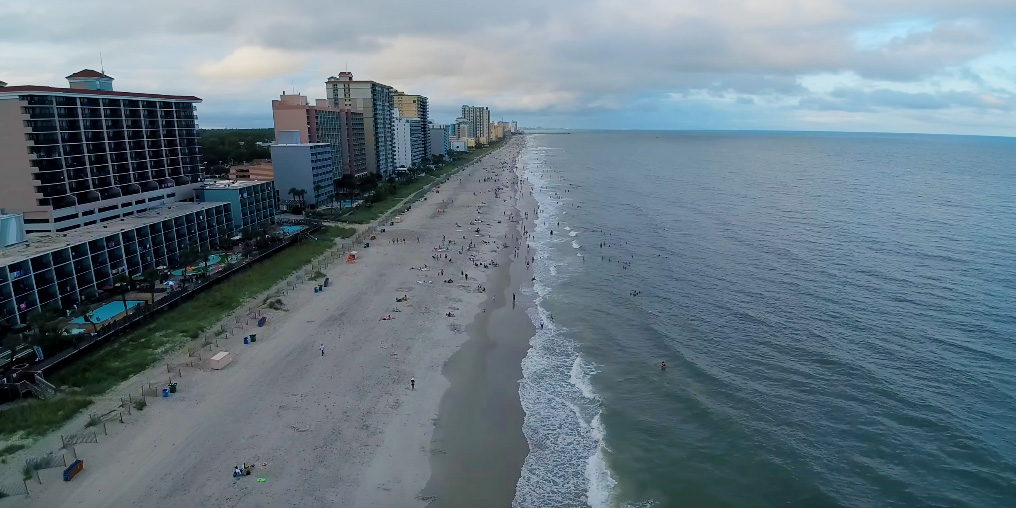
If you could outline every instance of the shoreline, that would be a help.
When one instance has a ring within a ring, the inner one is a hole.
[[[534,222],[522,218],[520,202],[525,196],[525,181],[520,163],[523,147],[511,163],[513,180],[510,213],[519,219],[509,226],[509,248],[502,249],[498,256],[500,266],[489,277],[491,290],[467,330],[470,338],[446,362],[441,372],[451,385],[443,395],[431,445],[431,477],[420,496],[431,501],[427,508],[488,507],[511,506],[529,447],[523,431],[524,414],[519,393],[523,361],[536,330],[526,312],[534,303],[521,292],[530,281],[531,273],[520,257],[513,259],[512,250],[518,248],[522,256],[526,256],[526,237],[520,227]],[[514,294],[518,301],[509,304]]]

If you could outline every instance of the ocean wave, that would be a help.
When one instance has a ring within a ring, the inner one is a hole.
[[[600,443],[595,454],[588,458],[586,468],[586,476],[588,481],[587,500],[589,505],[594,508],[605,508],[609,506],[611,492],[616,484],[608,469],[603,453],[605,446],[603,442],[605,431],[599,414],[596,415],[590,425],[591,432]]]
[[[595,370],[592,366],[588,366],[583,362],[581,357],[577,355],[570,371],[569,376],[569,381],[579,389],[585,398],[594,400],[598,400],[598,396],[595,392],[590,380],[591,376],[595,374]]]
[[[529,171],[535,166],[545,168],[539,149],[531,146],[525,160],[526,174],[540,208],[532,245],[535,250],[534,275],[534,304],[527,312],[537,330],[530,342],[530,348],[522,362],[523,378],[518,389],[525,414],[523,431],[530,446],[517,486],[513,507],[544,507],[588,505],[595,508],[607,507],[614,482],[603,456],[604,429],[599,417],[602,406],[590,378],[596,373],[596,366],[583,361],[567,328],[555,321],[544,305],[556,285],[581,264],[556,255],[555,245],[566,239],[550,237],[548,223],[555,223],[561,208],[550,196],[554,185],[543,171]],[[578,249],[578,243],[572,240],[572,246]]]

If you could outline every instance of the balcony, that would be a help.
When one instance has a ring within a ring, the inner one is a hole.
[[[54,146],[33,146],[28,149],[31,154],[35,155],[36,159],[42,159],[57,158],[61,156],[60,150]]]
[[[39,119],[51,119],[56,118],[56,110],[51,106],[30,106],[25,108],[25,112],[34,120]]]
[[[64,165],[69,168],[75,168],[84,167],[86,164],[86,160],[84,156],[64,156]]]
[[[58,127],[56,120],[29,120],[28,123],[33,132],[53,132],[57,131]]]
[[[52,97],[46,96],[41,96],[31,95],[23,98],[30,106],[43,105],[49,105],[53,104]]]

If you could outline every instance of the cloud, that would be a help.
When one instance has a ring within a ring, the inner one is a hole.
[[[603,126],[637,121],[638,116],[625,116],[629,110],[651,111],[680,106],[688,117],[660,116],[682,127],[736,119],[761,128],[808,128],[819,112],[859,112],[882,118],[882,125],[913,129],[913,122],[945,122],[927,128],[939,132],[954,123],[958,132],[976,132],[976,112],[1008,112],[1016,89],[1016,15],[1011,0],[720,0],[515,0],[511,2],[476,2],[472,0],[431,0],[424,6],[410,0],[293,0],[282,7],[274,0],[221,1],[95,0],[90,2],[8,0],[0,4],[0,53],[14,56],[0,60],[0,80],[60,85],[65,74],[94,65],[101,50],[118,88],[196,94],[204,98],[202,118],[210,124],[229,124],[231,110],[237,122],[271,122],[269,101],[283,89],[297,88],[313,98],[323,98],[325,78],[348,67],[359,78],[372,79],[430,97],[433,109],[451,114],[463,103],[488,104],[495,110],[538,119],[545,124],[597,117]],[[985,115],[985,131],[997,132],[994,116]],[[957,111],[956,118],[918,113]],[[726,115],[726,107],[737,107],[737,114]]]
[[[275,49],[247,46],[237,48],[220,60],[205,61],[195,67],[194,73],[201,77],[217,80],[252,79],[264,79],[282,76],[294,72],[302,67],[308,58]]]
[[[840,88],[824,96],[814,96],[802,99],[799,104],[803,108],[824,111],[838,111],[853,112],[903,109],[904,110],[938,110],[957,107],[979,109],[988,109],[1002,111],[1012,111],[1016,102],[1012,95],[1005,96],[959,91],[909,93],[897,90],[879,89],[867,91]]]

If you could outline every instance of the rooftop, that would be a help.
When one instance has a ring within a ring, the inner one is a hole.
[[[223,190],[230,189],[240,189],[270,182],[270,180],[262,181],[254,179],[249,180],[206,180],[200,185],[200,189],[219,189]]]
[[[331,145],[327,143],[277,143],[270,146],[274,147],[304,147],[309,146],[311,147],[326,146],[330,147]]]
[[[90,69],[84,69],[66,77],[66,79],[85,78],[106,78],[113,79],[113,78],[100,72]]]
[[[216,202],[193,203],[189,202],[177,202],[131,216],[88,226],[60,233],[35,233],[28,235],[27,241],[4,249],[0,249],[0,266],[4,266],[49,252],[86,242],[112,234],[125,231],[171,218],[213,208],[224,203]]]
[[[201,102],[200,98],[193,96],[184,96],[131,92],[65,88],[29,85],[21,86],[7,86],[0,88],[0,99],[9,98],[14,98],[19,95],[29,94],[52,95],[95,96],[115,97],[146,98],[160,100],[171,100],[191,102]]]

